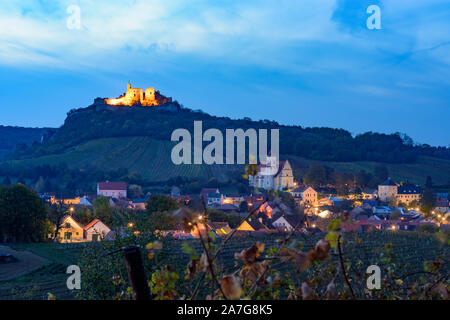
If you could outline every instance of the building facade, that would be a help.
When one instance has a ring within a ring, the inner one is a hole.
[[[394,181],[389,178],[388,179],[378,186],[378,196],[380,200],[384,202],[395,201],[397,197],[398,186]]]
[[[395,182],[389,178],[378,186],[378,197],[380,201],[386,202],[390,202],[394,201],[398,203],[402,203],[408,205],[414,201],[420,201],[421,197],[422,190],[419,186],[413,185],[404,185],[400,186]]]
[[[279,190],[288,189],[294,187],[294,182],[293,171],[291,166],[288,160],[284,161],[280,161],[278,165],[278,169],[276,173],[272,175],[268,174],[263,174],[266,168],[271,167],[270,162],[266,165],[258,165],[258,174],[254,176],[249,176],[249,185],[256,188],[260,188],[268,190],[274,189]]]
[[[127,184],[124,182],[99,182],[97,185],[97,195],[100,196],[104,196],[119,199],[123,198],[127,198]]]

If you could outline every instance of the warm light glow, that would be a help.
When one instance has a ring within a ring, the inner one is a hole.
[[[131,228],[135,225],[133,224],[135,223],[131,222],[129,224],[128,222],[128,227]]]
[[[230,198],[226,198],[223,200],[223,204],[234,204],[233,200]]]
[[[332,213],[328,210],[324,210],[326,211],[323,211],[319,213],[318,214],[319,217],[324,218],[328,218],[331,214]],[[317,213],[317,210],[316,211]]]
[[[118,98],[109,99],[105,99],[105,103],[109,105],[134,106],[134,105],[147,106],[155,106],[164,104],[172,102],[172,99],[166,97],[162,95],[157,91],[153,88],[146,88],[145,91],[140,88],[131,88],[131,84],[127,84],[127,92]]]

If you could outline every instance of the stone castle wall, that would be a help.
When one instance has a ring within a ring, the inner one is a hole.
[[[165,97],[153,88],[146,88],[145,92],[139,88],[131,88],[131,84],[127,84],[127,92],[121,96],[117,98],[111,99],[105,99],[105,103],[109,105],[135,106],[155,106],[167,104],[172,102],[172,98]]]

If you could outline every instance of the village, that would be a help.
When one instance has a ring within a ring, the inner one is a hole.
[[[199,233],[211,231],[218,237],[227,236],[235,227],[237,236],[261,235],[288,232],[310,233],[315,234],[325,232],[327,223],[332,219],[340,218],[342,232],[369,232],[375,230],[402,231],[416,231],[440,227],[447,228],[450,216],[450,203],[448,193],[434,193],[435,205],[428,215],[420,210],[423,188],[416,185],[400,184],[390,178],[379,184],[377,189],[366,189],[343,196],[337,195],[331,184],[315,188],[295,181],[292,168],[288,160],[280,161],[278,172],[272,175],[257,174],[248,178],[249,187],[256,192],[245,194],[226,194],[221,192],[219,188],[203,188],[199,194],[181,194],[179,187],[173,186],[170,193],[157,195],[172,199],[179,205],[168,213],[173,222],[170,226],[158,231],[164,236],[179,239],[194,239],[199,237]],[[120,226],[109,226],[107,222],[97,218],[81,223],[72,213],[83,208],[92,208],[97,198],[107,199],[109,207],[137,213],[146,212],[150,198],[156,194],[147,193],[142,198],[130,198],[127,183],[106,181],[97,183],[97,193],[69,199],[58,199],[55,194],[44,193],[39,196],[51,205],[59,204],[67,208],[67,212],[55,229],[56,233],[48,236],[60,242],[84,242],[110,240],[132,233],[137,236],[141,233],[135,227],[135,223],[131,220]],[[192,228],[187,229],[183,222],[187,216],[193,222]],[[277,190],[278,196],[268,197],[267,190]],[[212,212],[216,213],[205,218],[205,212]],[[191,205],[197,202],[197,207]]]

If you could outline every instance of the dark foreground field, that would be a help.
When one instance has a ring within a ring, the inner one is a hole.
[[[126,281],[126,272],[123,276],[123,259],[120,253],[104,259],[104,254],[121,247],[122,242],[110,242],[112,243],[64,244],[57,244],[51,243],[10,245],[17,250],[27,250],[47,260],[41,267],[14,279],[0,282],[0,299],[46,299],[48,293],[55,295],[57,299],[113,299],[112,293],[114,289],[111,279],[118,271]],[[445,263],[449,258],[450,252],[448,244],[440,242],[435,236],[416,232],[378,232],[362,234],[350,234],[346,236],[348,242],[343,253],[346,263],[351,268],[357,268],[358,262],[362,265],[363,269],[370,265],[379,263],[380,256],[388,243],[392,243],[392,252],[395,256],[398,274],[402,276],[414,275],[423,271],[425,262],[441,257]],[[188,243],[191,248],[201,254],[201,243],[196,240],[164,240],[162,249],[155,260],[144,262],[147,264],[172,265],[182,276],[190,259],[182,248],[182,243]],[[232,272],[237,262],[234,257],[235,253],[251,246],[257,241],[265,242],[266,251],[275,246],[278,235],[269,237],[254,237],[236,238],[229,242],[218,258],[218,264],[227,272]],[[82,274],[82,290],[72,292],[66,288],[67,273],[65,273],[67,266],[73,264],[80,265]],[[297,236],[296,240],[301,241],[305,250],[310,249],[322,236]],[[180,292],[184,292],[187,284],[181,276],[178,282]],[[355,279],[354,287],[364,289],[365,283]],[[290,270],[289,265],[281,266],[281,270]],[[449,272],[448,263],[443,268],[443,272]],[[337,260],[337,255],[331,255],[330,259]],[[293,275],[301,279],[302,275]]]

